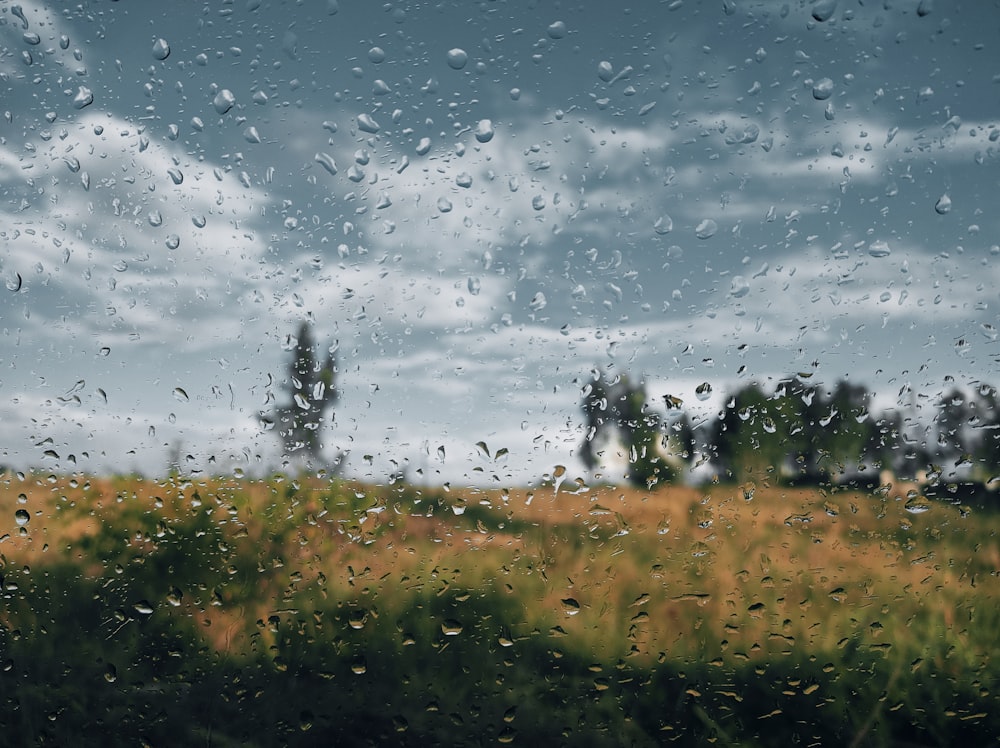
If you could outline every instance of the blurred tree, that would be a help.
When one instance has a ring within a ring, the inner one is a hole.
[[[666,451],[670,442],[662,416],[649,407],[644,383],[633,384],[627,376],[609,378],[595,369],[593,381],[584,386],[581,406],[584,412],[587,430],[580,448],[580,457],[589,472],[600,466],[600,457],[605,446],[616,433],[620,437],[627,460],[626,479],[634,485],[649,488],[662,481],[672,480],[676,474],[676,468]]]
[[[335,384],[336,366],[333,353],[329,351],[321,362],[316,356],[316,346],[308,323],[303,321],[294,337],[289,338],[293,353],[289,362],[287,379],[281,383],[289,399],[284,403],[276,405],[270,414],[260,414],[261,421],[274,427],[282,442],[284,453],[290,458],[297,458],[311,465],[324,464],[320,434],[325,414],[337,401],[339,394]]]
[[[865,386],[853,384],[844,379],[837,381],[831,393],[817,400],[823,412],[819,418],[810,424],[813,431],[816,454],[820,457],[816,471],[819,478],[825,481],[832,479],[834,473],[853,473],[865,460],[865,448],[874,425],[869,415],[870,394]]]
[[[771,399],[758,384],[754,383],[742,388],[733,395],[717,418],[713,430],[713,442],[719,467],[733,479],[742,480],[747,477],[779,479],[785,469],[790,452],[788,445],[791,425],[786,413],[788,406],[782,395],[777,402]]]
[[[978,477],[986,485],[996,487],[996,482],[1000,480],[1000,397],[996,388],[987,384],[980,384],[975,402],[975,412],[970,422],[970,426],[978,431],[979,437],[971,448],[975,460]]]

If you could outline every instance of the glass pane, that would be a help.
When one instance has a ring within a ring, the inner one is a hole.
[[[1000,733],[996,512],[1000,473],[997,169],[1000,2],[822,0],[557,4],[238,0],[160,4],[32,1],[0,6],[0,276],[0,590],[0,703],[10,744],[609,744],[988,744]]]

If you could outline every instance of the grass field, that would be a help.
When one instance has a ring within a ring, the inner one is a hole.
[[[897,745],[1000,745],[1000,546],[995,513],[923,500],[913,485],[884,486],[873,493],[749,485],[665,488],[651,493],[616,487],[564,490],[450,490],[275,478],[265,481],[61,477],[7,474],[0,481],[3,606],[0,610],[0,709],[7,715],[0,742],[12,745],[277,745],[546,744],[559,745]]]

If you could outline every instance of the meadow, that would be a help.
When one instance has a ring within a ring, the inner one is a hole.
[[[67,476],[5,473],[0,480],[0,568],[3,603],[0,612],[0,744],[11,745],[492,745],[897,745],[1000,744],[1000,543],[994,511],[925,499],[916,486],[898,483],[867,491],[746,484],[666,487],[653,492],[613,486],[550,485],[528,490],[433,488],[274,476],[266,480]]]

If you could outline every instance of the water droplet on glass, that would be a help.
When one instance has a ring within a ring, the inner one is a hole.
[[[243,134],[245,139],[248,143],[255,144],[259,144],[261,140],[259,133],[255,127],[252,126],[245,129]]]
[[[533,197],[531,202],[533,210],[539,211],[545,208],[546,204],[545,198],[541,195],[537,195]]]
[[[697,226],[695,231],[696,237],[703,240],[711,237],[718,231],[718,225],[713,219],[703,219]]]
[[[151,226],[156,227],[161,226],[163,221],[161,213],[157,210],[152,210],[148,215],[148,222]]]
[[[28,511],[22,508],[16,510],[15,515],[15,521],[18,526],[23,526],[27,525],[30,520],[30,515]]]
[[[228,89],[221,89],[216,95],[213,100],[213,106],[218,114],[223,115],[232,109],[236,102],[235,95]]]
[[[88,88],[84,86],[79,86],[76,94],[73,99],[72,103],[75,109],[81,110],[93,103],[94,97],[92,91]]]
[[[173,391],[173,395],[178,401],[185,402],[189,402],[189,397],[185,390],[180,387],[176,387]]]
[[[453,208],[451,201],[444,197],[440,197],[437,202],[437,209],[442,213],[446,213],[450,212]]]
[[[154,43],[152,49],[152,54],[154,58],[161,61],[167,59],[171,51],[168,42],[162,38],[158,38]]]
[[[891,254],[891,250],[886,242],[882,240],[873,241],[869,246],[869,255],[876,258],[882,258]]]
[[[580,611],[580,603],[574,598],[569,597],[561,600],[564,612],[568,616],[577,615]]]
[[[489,119],[482,119],[477,124],[475,131],[475,137],[478,142],[483,143],[489,142],[494,137],[494,129],[492,121]]]
[[[380,126],[371,116],[366,113],[363,113],[357,116],[358,129],[369,134],[375,134],[380,130]]]
[[[336,175],[338,171],[334,158],[330,155],[326,153],[315,153],[314,160],[322,166],[326,171],[332,175]]]
[[[529,303],[529,307],[534,311],[539,311],[545,308],[547,301],[543,292],[537,292],[533,297]]]
[[[473,180],[471,175],[465,172],[463,172],[456,177],[456,182],[457,186],[464,188],[468,188],[472,186]]]
[[[447,636],[454,636],[458,635],[462,632],[463,628],[462,624],[456,620],[452,619],[447,619],[442,622],[441,627],[442,633]]]
[[[750,290],[750,283],[742,276],[737,275],[732,278],[731,283],[730,295],[736,298],[741,298],[747,295]]]
[[[183,183],[184,179],[184,176],[180,169],[179,169],[173,167],[168,169],[168,174],[170,178],[175,185],[179,185]]]
[[[921,514],[930,510],[931,506],[931,502],[926,498],[922,496],[915,496],[906,501],[904,507],[906,511],[912,514]]]
[[[22,276],[16,272],[6,273],[5,284],[7,289],[12,292],[19,292],[22,286]]]
[[[138,613],[142,615],[152,615],[154,609],[148,601],[144,600],[141,600],[134,604],[134,610]]]
[[[348,623],[351,629],[359,630],[363,628],[368,618],[368,610],[361,608],[349,612]]]
[[[567,27],[564,21],[556,21],[549,25],[547,29],[547,32],[550,38],[555,39],[561,39],[565,37],[567,33]]]
[[[373,64],[378,64],[384,61],[386,57],[385,51],[381,47],[375,46],[368,50],[368,58]]]
[[[815,82],[812,90],[812,94],[815,99],[820,101],[829,99],[833,92],[834,85],[832,80],[829,78],[823,78]]]
[[[660,235],[664,235],[672,231],[673,227],[673,219],[668,215],[663,215],[656,219],[653,227],[656,234]]]
[[[474,296],[479,295],[481,288],[481,282],[479,278],[475,277],[469,277],[467,283],[467,287],[470,294]]]
[[[952,205],[951,197],[945,192],[937,201],[935,205],[935,211],[939,214],[944,215],[950,212]]]
[[[447,63],[452,69],[459,70],[466,66],[468,59],[468,55],[462,48],[453,48],[447,52]]]
[[[696,396],[700,401],[704,401],[710,398],[712,393],[712,386],[708,382],[704,382],[696,387],[695,392]]]
[[[607,82],[611,81],[614,77],[614,71],[610,62],[606,61],[601,61],[598,66],[598,76],[602,81]]]
[[[109,683],[114,683],[117,679],[117,671],[114,665],[109,663],[105,668],[104,679]]]
[[[176,234],[171,234],[166,237],[165,242],[166,247],[171,250],[175,250],[179,247],[180,241],[180,237]]]
[[[837,0],[819,0],[812,6],[812,17],[819,22],[824,22],[833,16],[837,6]]]

